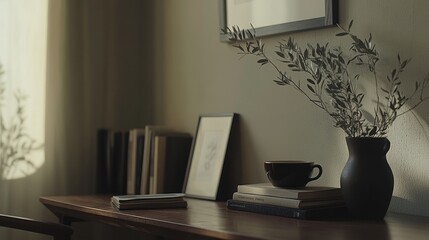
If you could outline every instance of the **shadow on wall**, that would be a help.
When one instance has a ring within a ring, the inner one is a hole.
[[[413,112],[402,117],[393,125],[392,133],[390,138],[394,144],[391,155],[387,158],[394,173],[395,183],[394,196],[391,201],[390,210],[394,212],[409,213],[419,215],[429,216],[429,210],[426,205],[429,201],[429,156],[429,124],[428,120],[429,108],[429,102],[426,101]]]
[[[414,183],[410,183],[406,184],[409,188],[407,195],[408,199],[401,197],[397,196],[393,196],[390,205],[389,210],[393,212],[406,213],[410,213],[425,216],[429,216],[429,209],[427,208],[427,204],[429,201],[429,186],[423,182]]]

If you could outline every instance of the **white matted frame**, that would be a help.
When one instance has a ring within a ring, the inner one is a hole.
[[[186,196],[212,200],[216,200],[219,192],[219,185],[221,178],[230,135],[236,114],[232,113],[230,114],[200,115],[198,122],[197,129],[192,146],[184,187],[184,192]]]

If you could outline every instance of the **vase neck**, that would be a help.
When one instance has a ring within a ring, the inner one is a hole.
[[[380,155],[386,155],[390,147],[390,143],[388,139],[386,138],[381,138],[359,137],[347,137],[346,140],[348,148],[350,154],[359,155],[369,156]]]

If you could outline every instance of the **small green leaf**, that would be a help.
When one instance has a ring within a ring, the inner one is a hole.
[[[377,128],[378,127],[374,126],[369,133],[370,136],[374,136],[375,135],[377,131]]]
[[[305,63],[301,55],[299,55],[298,58],[301,68],[305,69],[303,68],[305,68]]]
[[[311,85],[307,84],[308,89],[312,92],[315,93],[315,91],[313,87]]]
[[[275,83],[282,86],[286,85],[286,82],[279,80],[273,80]]]
[[[282,58],[286,58],[285,57],[284,53],[277,51],[275,51],[276,54]]]
[[[363,99],[364,99],[364,95],[362,94],[358,94],[357,96],[357,100],[359,104],[362,103]]]
[[[264,58],[262,59],[260,59],[256,62],[259,63],[264,64],[268,62],[268,60]]]
[[[348,28],[349,33],[353,24],[353,20],[351,20],[348,27]]]
[[[412,59],[409,59],[405,60],[405,61],[401,63],[401,67],[402,69],[405,68],[410,61]]]
[[[396,70],[397,71],[395,68],[392,72],[392,78],[394,78],[396,74]]]
[[[259,51],[260,50],[259,47],[254,47],[252,51],[252,55],[253,54]]]
[[[345,62],[344,58],[340,55],[338,57],[339,61],[343,64],[345,64]]]
[[[335,99],[337,104],[343,108],[347,108],[346,107],[345,103],[338,99]]]

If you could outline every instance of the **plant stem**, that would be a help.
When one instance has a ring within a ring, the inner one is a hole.
[[[379,94],[378,79],[377,74],[375,70],[375,65],[374,67],[374,71],[373,71],[375,82],[376,98],[377,96],[376,109],[375,113],[377,116],[380,108],[380,106],[379,108],[380,104],[380,98]],[[375,123],[376,118],[374,118],[374,123],[372,123],[376,126],[377,126],[376,121]]]
[[[397,114],[397,117],[401,116],[411,111],[421,104],[423,102],[429,99],[429,95],[428,97],[423,98],[417,103],[413,106],[407,110],[401,113]]]

